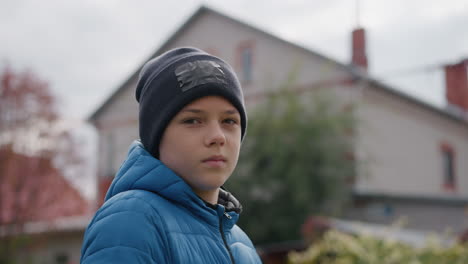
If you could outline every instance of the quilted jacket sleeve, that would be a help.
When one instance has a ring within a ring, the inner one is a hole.
[[[151,205],[140,199],[132,196],[128,197],[123,196],[109,201],[98,211],[86,231],[82,248],[81,264],[117,263],[149,263],[153,264],[170,263],[166,252],[167,248],[162,230],[162,225],[160,217]]]

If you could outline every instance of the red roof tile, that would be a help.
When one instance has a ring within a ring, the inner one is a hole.
[[[62,217],[75,216],[82,216],[88,214],[90,210],[90,205],[72,185],[63,176],[57,168],[55,168],[51,159],[42,157],[31,157],[15,153],[7,148],[0,149],[0,225],[9,224],[19,224],[28,222],[45,221],[51,221]]]

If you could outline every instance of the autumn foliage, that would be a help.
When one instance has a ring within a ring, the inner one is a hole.
[[[62,129],[58,126],[60,119],[56,106],[56,99],[52,94],[47,83],[37,77],[31,72],[15,72],[9,68],[5,68],[0,74],[0,234],[2,250],[8,250],[12,245],[7,238],[22,234],[27,223],[53,220],[60,217],[77,215],[85,213],[87,209],[87,204],[79,194],[64,177],[65,170],[72,166],[78,166],[81,161],[78,156],[73,138],[67,130]],[[0,263],[6,263],[3,258],[5,252],[0,252]]]

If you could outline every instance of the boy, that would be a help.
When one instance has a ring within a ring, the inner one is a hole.
[[[126,159],[109,188],[103,205],[98,211],[86,230],[80,263],[261,263],[252,243],[245,233],[236,225],[241,209],[240,203],[229,193],[221,188],[236,166],[241,142],[246,130],[247,119],[241,87],[234,72],[229,65],[220,59],[195,48],[178,48],[167,52],[146,63],[141,70],[136,90],[136,98],[139,103],[139,131],[141,141],[133,142]]]

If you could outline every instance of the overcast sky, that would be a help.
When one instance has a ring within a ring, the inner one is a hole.
[[[143,0],[87,0],[73,1],[51,0],[16,0],[0,2],[0,67],[10,64],[16,70],[30,69],[49,82],[53,90],[61,100],[61,106],[66,117],[74,120],[87,118],[109,95],[203,4],[230,16],[344,63],[350,62],[350,33],[357,25],[356,0],[293,0],[289,1],[271,0],[199,1],[191,0],[169,1]],[[395,87],[425,101],[441,107],[445,104],[442,65],[448,63],[454,63],[468,57],[468,0],[359,0],[359,22],[367,31],[367,50],[371,73],[377,78],[381,78]]]
[[[15,69],[30,68],[44,79],[49,81],[53,89],[62,100],[62,106],[67,116],[75,118],[86,118],[106,98],[184,22],[203,4],[235,18],[344,63],[348,62],[350,57],[350,32],[357,25],[355,0],[252,1],[248,0],[224,1],[166,1],[144,0],[135,1],[97,0],[66,1],[56,0],[42,1],[31,0],[2,1],[0,8],[0,66],[8,62]],[[367,29],[367,41],[370,70],[376,77],[387,76],[386,82],[397,84],[396,88],[405,90],[427,101],[440,105],[444,104],[443,87],[443,76],[441,70],[420,71],[421,67],[456,62],[468,55],[468,2],[464,0],[396,0],[392,1],[374,0],[360,0],[360,24]],[[415,73],[406,76],[398,71],[416,69]]]

